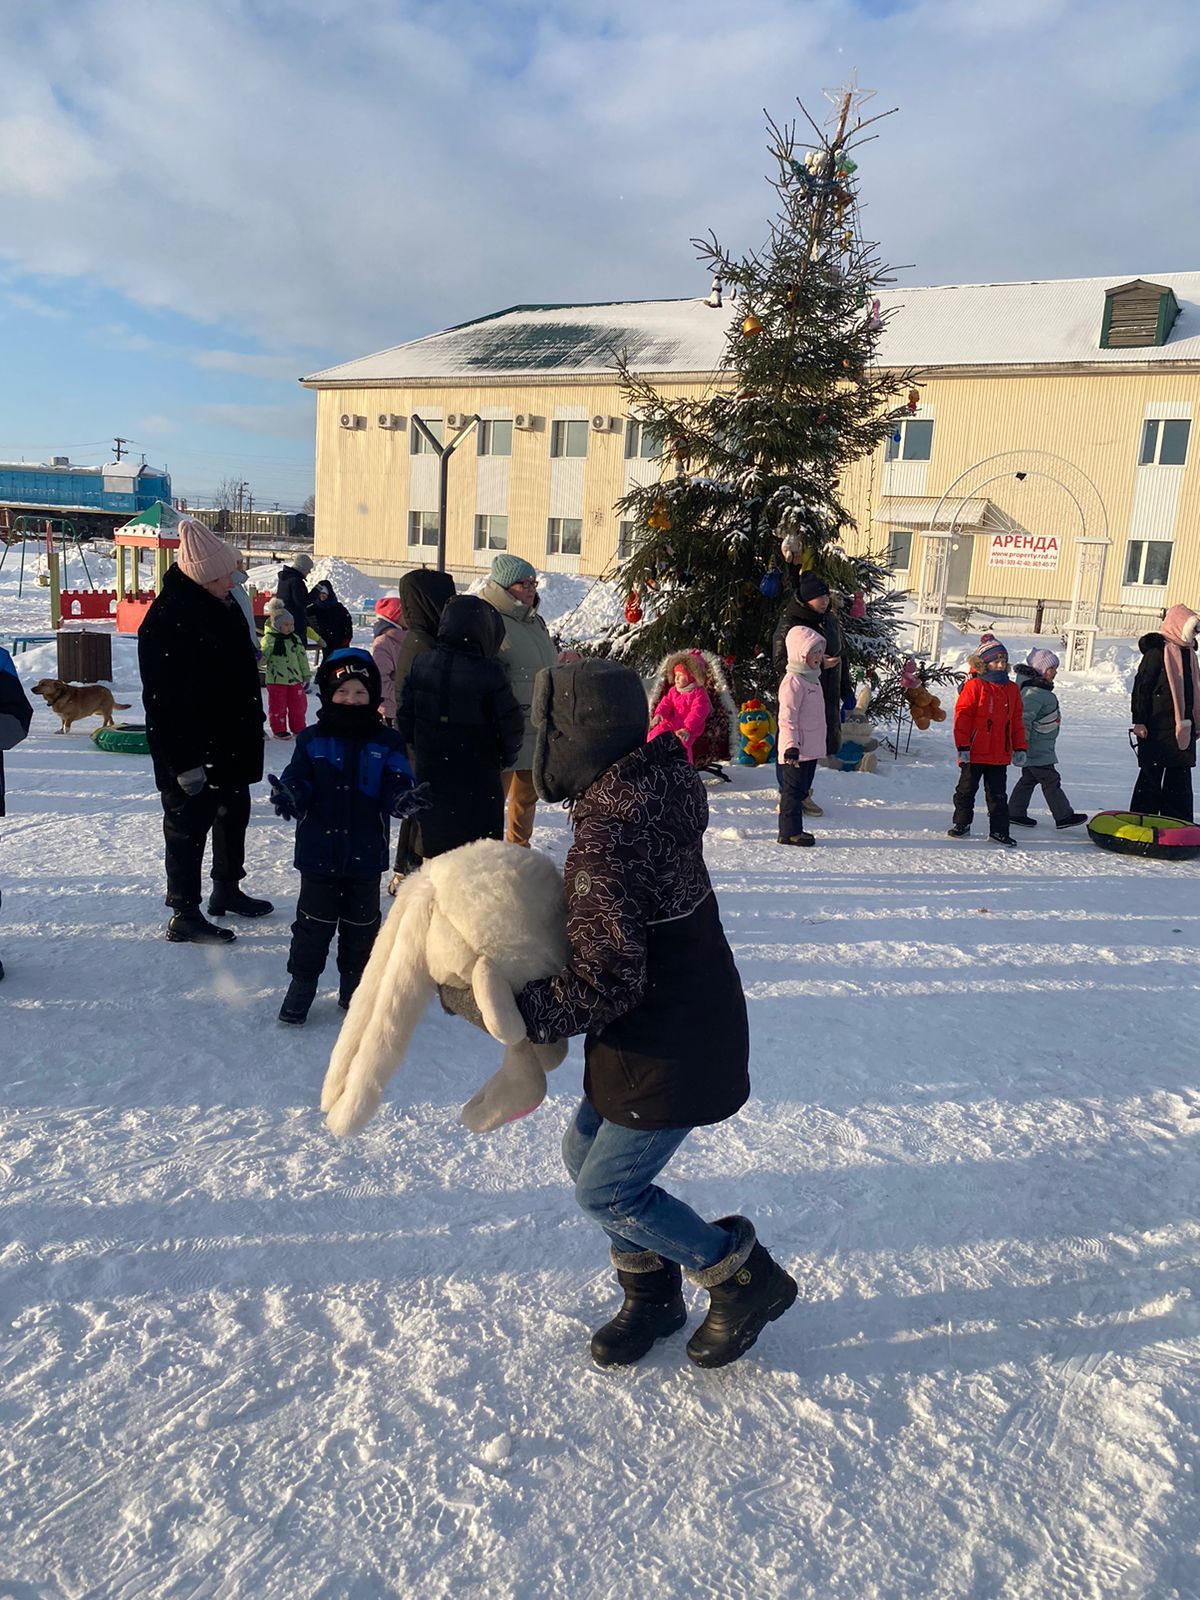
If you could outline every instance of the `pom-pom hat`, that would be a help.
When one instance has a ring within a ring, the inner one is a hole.
[[[176,561],[180,569],[187,577],[200,584],[207,584],[232,575],[237,569],[237,556],[233,549],[197,519],[185,516],[180,519],[178,530],[179,543]]]

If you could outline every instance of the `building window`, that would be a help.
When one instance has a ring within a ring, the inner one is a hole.
[[[412,455],[429,455],[438,453],[429,442],[419,428],[414,425],[410,429],[410,450]],[[443,425],[441,420],[431,420],[423,419],[427,428],[440,445],[444,442]]]
[[[1129,541],[1124,578],[1124,584],[1163,588],[1167,584],[1171,563],[1173,544],[1169,541]]]
[[[912,548],[914,535],[912,531],[896,531],[891,532],[888,551],[887,564],[894,571],[908,571],[911,565]]]
[[[582,519],[564,518],[551,518],[548,523],[547,548],[547,555],[577,555],[581,554],[582,532]]]
[[[511,457],[512,453],[513,424],[511,420],[487,419],[479,424],[477,432],[477,452],[479,456]]]
[[[1185,465],[1190,432],[1190,420],[1147,420],[1144,424],[1139,465],[1151,464],[1180,466]]]
[[[508,515],[477,515],[475,519],[475,551],[502,551],[507,549]]]
[[[438,547],[439,519],[437,512],[414,512],[409,513],[409,524],[408,543],[410,548],[427,547]]]
[[[636,546],[636,535],[637,523],[631,520],[621,520],[618,527],[617,559],[622,560],[629,559],[634,553]]]
[[[649,423],[631,417],[626,424],[625,459],[656,459],[662,456],[662,435]]]
[[[903,418],[897,422],[887,440],[886,460],[928,461],[930,457],[934,423],[932,419]]]
[[[551,430],[550,457],[586,457],[589,427],[586,421],[553,421]]]

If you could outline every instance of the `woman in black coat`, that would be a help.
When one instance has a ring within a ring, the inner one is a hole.
[[[398,712],[402,702],[403,692],[413,665],[417,658],[434,647],[441,616],[447,604],[456,595],[454,580],[449,574],[426,568],[419,568],[404,575],[399,581],[398,590],[406,632],[396,662],[393,691]],[[407,818],[399,825],[392,876],[388,886],[388,894],[395,895],[407,870],[419,864],[414,851],[415,821]]]
[[[349,647],[353,632],[353,623],[349,611],[337,598],[332,585],[328,580],[322,580],[311,589],[307,612],[308,624],[316,632],[322,643],[321,659],[322,663],[332,651]]]
[[[524,733],[524,718],[497,657],[504,635],[503,621],[488,603],[472,596],[458,596],[447,604],[441,616],[435,648],[417,657],[409,672],[398,708],[397,728],[412,753],[417,783],[429,785],[431,807],[415,821],[415,854],[423,861],[480,838],[503,838],[503,793],[500,773],[512,766]]]
[[[795,593],[784,606],[773,636],[773,661],[781,677],[787,666],[786,636],[791,627],[806,626],[821,634],[826,643],[826,659],[833,664],[822,667],[821,684],[825,703],[827,734],[827,755],[835,755],[841,743],[841,707],[852,686],[840,620],[832,607],[832,599],[828,585],[814,574],[806,573],[799,578]]]
[[[1138,641],[1142,655],[1131,696],[1132,730],[1137,741],[1139,773],[1129,808],[1134,812],[1192,821],[1194,816],[1191,773],[1196,763],[1197,735],[1197,712],[1200,707],[1200,667],[1197,660],[1197,614],[1181,604],[1167,610],[1159,632],[1146,634]]]
[[[255,654],[242,612],[228,598],[237,556],[202,524],[186,518],[181,521],[178,564],[169,568],[137,635],[148,743],[163,807],[168,906],[175,908],[166,933],[172,942],[229,942],[234,933],[206,922],[200,911],[202,862],[208,834],[212,833],[211,915],[265,916],[272,904],[243,894],[245,837],[250,811],[250,788],[263,774],[263,707]]]

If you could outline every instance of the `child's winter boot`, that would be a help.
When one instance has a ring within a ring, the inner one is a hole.
[[[350,973],[341,973],[339,983],[338,1005],[343,1011],[348,1010],[353,996],[362,978],[362,971]]]
[[[1058,820],[1056,824],[1057,828],[1064,829],[1075,827],[1087,822],[1088,818],[1086,813],[1071,813],[1066,816]]]
[[[317,986],[314,981],[293,977],[291,981],[278,1015],[278,1020],[283,1023],[294,1025],[303,1025],[314,1000]]]
[[[612,1258],[625,1299],[616,1316],[593,1334],[590,1353],[598,1366],[605,1367],[633,1364],[646,1355],[656,1341],[678,1330],[686,1323],[687,1314],[681,1291],[681,1269],[676,1263],[668,1261],[651,1251],[631,1253],[612,1251]]]
[[[803,830],[789,835],[780,834],[779,843],[791,846],[811,846],[815,845],[816,840],[813,834]]]
[[[752,1224],[742,1216],[730,1216],[715,1223],[732,1234],[731,1252],[709,1269],[688,1270],[689,1280],[709,1290],[709,1311],[686,1345],[689,1358],[698,1366],[712,1368],[732,1363],[750,1349],[767,1323],[778,1318],[796,1301],[798,1286],[758,1242]]]

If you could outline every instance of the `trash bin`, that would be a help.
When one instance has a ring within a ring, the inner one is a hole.
[[[87,684],[112,681],[112,635],[107,632],[73,629],[60,631],[57,635],[57,658],[59,678],[68,683]]]

